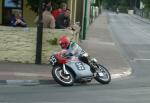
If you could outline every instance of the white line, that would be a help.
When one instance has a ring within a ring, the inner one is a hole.
[[[133,61],[150,61],[150,59],[148,59],[136,58],[137,59],[133,59]]]

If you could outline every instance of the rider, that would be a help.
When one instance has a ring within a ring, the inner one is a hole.
[[[78,44],[74,42],[69,40],[66,36],[65,37],[64,35],[60,37],[59,40],[59,45],[60,45],[62,49],[67,50],[66,54],[64,55],[69,56],[74,56],[78,57],[81,56],[82,53],[83,55],[84,51]]]
[[[116,11],[117,15],[119,12],[119,8],[117,8]]]
[[[86,57],[85,57],[81,55],[85,53],[85,52],[78,44],[74,42],[69,40],[66,36],[61,36],[59,39],[59,45],[60,45],[62,49],[66,50],[65,56],[70,58],[70,57],[74,56],[79,58],[79,60],[87,64],[89,64],[89,63]],[[88,81],[81,80],[80,83],[85,83]]]

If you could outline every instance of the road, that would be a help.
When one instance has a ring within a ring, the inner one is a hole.
[[[109,15],[110,19],[109,20],[110,26],[110,28],[113,34],[113,37],[116,42],[116,43],[120,49],[128,60],[133,69],[133,75],[139,83],[140,84],[142,84],[143,81],[145,85],[146,82],[149,82],[149,76],[150,58],[150,23],[143,22],[142,20],[136,19],[132,16],[131,16],[124,14],[115,15],[111,13]]]
[[[112,32],[112,36],[118,48],[124,56],[129,62],[133,70],[132,76],[131,74],[130,76],[123,78],[111,80],[113,81],[108,85],[99,85],[98,83],[86,85],[76,85],[72,87],[62,87],[58,85],[45,85],[25,86],[7,85],[0,86],[0,103],[149,103],[150,101],[150,68],[149,70],[150,64],[150,24],[146,23],[131,16],[126,14],[121,14],[117,15],[109,12],[108,16],[109,24],[109,28]]]

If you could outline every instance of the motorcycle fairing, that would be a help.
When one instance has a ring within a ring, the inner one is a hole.
[[[76,75],[76,79],[81,78],[88,77],[92,77],[93,75],[93,74],[90,69],[90,66],[80,61],[71,61],[65,64],[74,71]]]

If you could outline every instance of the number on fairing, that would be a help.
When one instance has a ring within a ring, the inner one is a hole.
[[[79,62],[75,63],[75,64],[78,70],[83,71],[81,70],[85,70],[85,69],[84,65],[80,62]]]
[[[50,60],[53,66],[57,61],[56,59],[55,56],[51,56]]]

